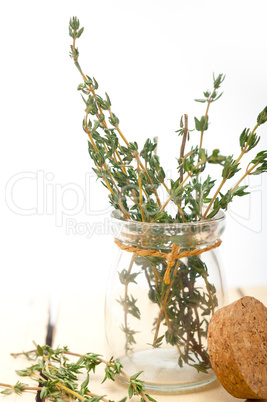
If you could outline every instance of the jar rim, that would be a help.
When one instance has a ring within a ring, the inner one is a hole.
[[[206,225],[223,222],[226,218],[225,212],[223,210],[219,210],[215,216],[210,219],[206,219],[202,221],[182,222],[165,223],[151,222],[146,222],[130,220],[122,219],[124,218],[122,212],[118,210],[113,210],[111,213],[111,219],[115,221],[116,222],[123,224],[129,224],[139,226],[144,226],[163,227],[165,226],[169,228],[172,227],[185,227],[191,225],[193,226]]]

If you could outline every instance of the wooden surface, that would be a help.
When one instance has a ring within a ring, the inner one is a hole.
[[[33,348],[33,340],[40,344],[45,344],[47,336],[47,330],[49,315],[50,298],[49,294],[21,294],[11,295],[1,294],[0,299],[1,304],[0,311],[1,327],[0,342],[0,382],[13,384],[19,380],[25,382],[29,380],[16,376],[15,369],[26,368],[27,362],[24,357],[12,358],[9,353],[29,350]],[[83,353],[92,352],[101,354],[107,358],[111,356],[105,356],[104,335],[104,300],[103,293],[90,290],[86,293],[62,293],[52,300],[58,307],[52,346],[68,346],[72,352]],[[216,379],[212,384],[194,391],[175,395],[152,395],[159,402],[172,402],[176,401],[187,402],[202,402],[206,401],[221,402],[246,401],[241,399],[237,399],[228,394]],[[104,376],[97,371],[95,380],[91,376],[90,389],[96,393],[105,394],[111,399],[118,400],[127,395],[127,388],[119,383],[106,383],[102,386],[99,382]],[[243,295],[253,296],[267,305],[267,288],[262,286],[257,288],[245,288],[230,291],[230,302],[235,301]],[[0,395],[0,399],[5,398],[7,402],[21,401],[26,402],[35,401],[36,394],[32,392],[20,396],[16,395],[6,396]],[[140,398],[132,398],[131,402],[137,402]]]

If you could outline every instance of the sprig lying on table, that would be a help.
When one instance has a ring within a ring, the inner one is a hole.
[[[102,363],[105,367],[104,371],[105,373],[102,383],[108,380],[115,381],[116,374],[122,376],[128,384],[128,396],[130,400],[134,395],[139,396],[141,402],[157,401],[150,396],[145,391],[143,382],[138,378],[141,372],[135,374],[130,377],[122,370],[123,366],[118,362],[112,358],[108,362],[98,354],[88,353],[83,355],[81,354],[70,352],[67,347],[53,349],[47,345],[42,347],[38,345],[37,349],[27,352],[12,354],[15,358],[19,355],[24,355],[29,360],[35,362],[31,366],[21,370],[16,371],[18,375],[31,378],[33,380],[38,382],[38,386],[33,387],[19,381],[14,385],[0,383],[0,386],[5,388],[1,393],[7,395],[14,393],[21,394],[26,391],[39,391],[41,400],[43,398],[56,402],[62,402],[67,400],[76,401],[85,401],[96,402],[100,401],[107,402],[116,402],[109,399],[104,395],[96,395],[88,388],[90,380],[89,373],[91,372],[95,373],[95,368]],[[72,362],[68,359],[67,355],[78,357],[77,362]],[[78,380],[78,375],[85,374],[85,379],[81,384]],[[119,402],[126,402],[128,397],[124,397]]]

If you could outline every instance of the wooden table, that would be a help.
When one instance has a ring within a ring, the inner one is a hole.
[[[15,370],[24,368],[30,365],[23,356],[14,359],[9,353],[31,350],[33,346],[32,340],[42,345],[46,343],[51,334],[51,326],[49,329],[49,314],[50,298],[49,294],[22,294],[2,294],[0,298],[1,302],[0,315],[1,324],[0,345],[0,382],[15,384],[18,380],[29,383],[28,378],[21,378],[16,375]],[[57,294],[56,299],[58,303],[58,314],[53,330],[52,346],[67,346],[73,351],[79,353],[93,352],[105,355],[104,340],[104,323],[103,319],[104,303],[103,293],[94,291],[89,287],[87,293],[72,292]],[[227,393],[216,379],[212,384],[194,391],[176,395],[152,395],[159,402],[171,402],[175,401],[188,402],[200,402],[204,401],[221,402],[239,401]],[[90,387],[94,392],[107,395],[114,400],[119,400],[127,395],[127,389],[119,383],[106,382],[103,386],[91,379]],[[267,305],[267,288],[262,286],[257,288],[244,288],[230,291],[230,302],[234,301],[244,295],[253,296]],[[0,399],[5,398],[7,402],[21,401],[26,402],[35,401],[36,392],[28,392],[20,396],[13,394],[9,396],[0,395]],[[139,398],[132,398],[133,402],[139,401]],[[102,378],[102,372],[100,377],[97,372],[97,377]]]

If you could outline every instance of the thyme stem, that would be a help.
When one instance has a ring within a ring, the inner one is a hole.
[[[138,178],[139,192],[139,200],[140,210],[142,218],[142,221],[145,222],[145,219],[143,207],[143,202],[142,189],[142,185],[140,175],[140,169],[139,164],[138,162],[137,171]]]
[[[161,305],[159,315],[157,321],[156,328],[154,336],[153,344],[151,345],[155,346],[156,342],[156,341],[158,338],[159,331],[162,317],[162,314],[166,311],[165,308],[167,301],[173,285],[174,279],[177,273],[180,263],[179,259],[178,261],[177,259],[173,272],[173,277],[168,286],[164,297],[161,301]]]
[[[221,182],[214,195],[203,215],[203,219],[205,219],[216,198],[223,186],[227,180],[225,177]]]
[[[127,305],[128,295],[128,283],[125,284],[124,293],[124,324],[126,337],[125,350],[126,354],[128,354],[129,349],[129,345],[128,332],[129,328],[128,327],[128,309]],[[135,255],[134,253],[131,258],[131,259],[127,272],[128,276],[130,274],[134,263]]]
[[[179,161],[180,165],[182,164],[184,156],[186,141],[188,133],[188,115],[186,114],[184,114],[184,119],[185,123],[184,130],[181,147],[180,150],[180,157]],[[180,173],[180,183],[184,182],[183,181],[183,168],[181,168]]]
[[[42,387],[37,387],[25,385],[26,386],[20,387],[21,391],[41,391],[42,389]],[[0,387],[11,388],[9,389],[14,389],[14,385],[12,385],[4,383],[0,383]]]
[[[207,107],[206,112],[204,117],[205,123],[205,127],[207,121],[209,109],[210,107],[211,102],[212,104],[212,98],[210,97],[207,102]],[[204,130],[205,132],[204,128],[203,128],[201,132],[200,141],[199,148],[201,149],[203,145],[203,142]]]
[[[243,175],[238,181],[235,185],[231,190],[232,194],[235,190],[244,179],[260,164],[260,162],[258,162],[254,164],[250,167],[252,168],[247,169],[249,168],[247,167],[246,171]],[[248,167],[250,165],[249,163]]]
[[[249,147],[249,141],[255,132],[256,130],[259,126],[259,124],[256,124],[252,131],[251,132],[246,142],[246,144],[244,148],[242,150],[238,158],[236,159],[235,164],[237,165],[241,159],[247,151]]]

